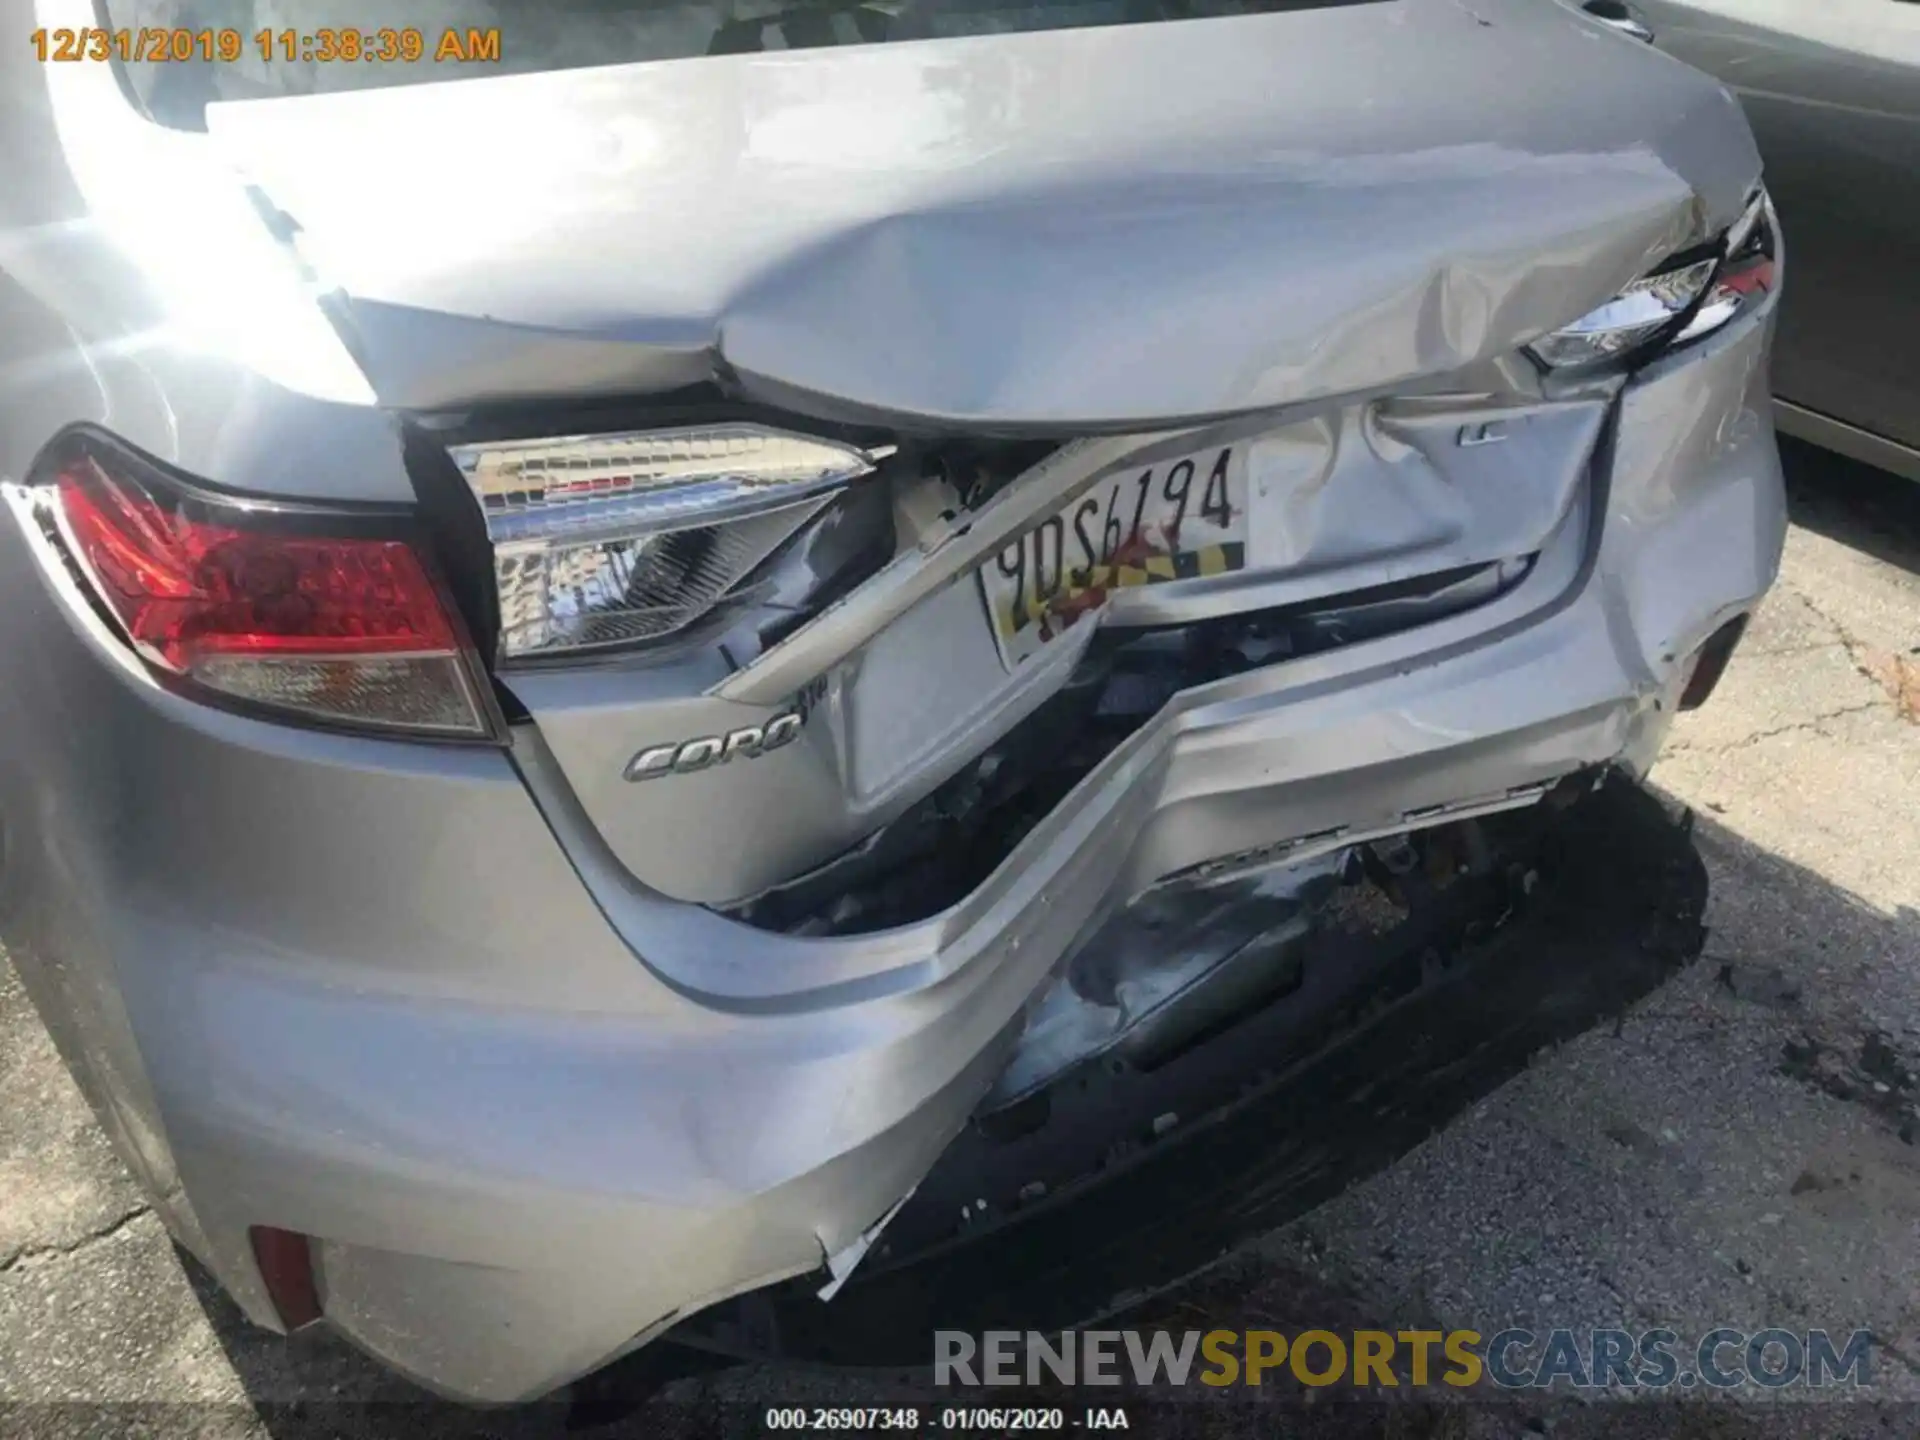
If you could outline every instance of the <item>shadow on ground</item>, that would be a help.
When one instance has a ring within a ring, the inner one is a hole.
[[[1784,435],[1779,438],[1792,522],[1851,548],[1920,575],[1920,482],[1909,481]]]

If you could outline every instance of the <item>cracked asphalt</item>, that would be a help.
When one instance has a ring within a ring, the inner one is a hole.
[[[1920,488],[1787,444],[1795,520],[1781,575],[1711,705],[1681,719],[1653,780],[1693,811],[1712,886],[1705,955],[1618,1020],[1561,1046],[1388,1168],[1194,1283],[1211,1311],[1319,1319],[1329,1306],[1400,1323],[1416,1316],[1490,1333],[1510,1325],[1627,1326],[1872,1329],[1882,1342],[1878,1395],[1920,1400],[1920,1165],[1912,1075],[1920,1069]],[[229,1304],[179,1261],[66,1076],[11,971],[0,958],[0,1426],[88,1434],[92,1412],[3,1402],[203,1402],[168,1411],[168,1428],[237,1436],[281,1431],[290,1404],[415,1397],[409,1387],[327,1338],[288,1342],[248,1328]],[[778,1396],[793,1378],[766,1370],[675,1387]]]

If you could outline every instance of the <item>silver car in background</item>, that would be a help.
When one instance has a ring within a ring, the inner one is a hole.
[[[1795,241],[1795,284],[1783,308],[1773,373],[1782,430],[1907,477],[1920,481],[1920,7],[1909,0],[1646,0],[1642,8],[1661,48],[1725,81],[1742,100],[1765,159],[1769,186]]]
[[[409,63],[390,6],[315,0],[294,33],[265,1],[3,0],[8,26],[74,58],[0,48],[0,935],[69,1065],[173,1232],[263,1326],[322,1324],[446,1395],[496,1402],[541,1395],[718,1301],[798,1275],[836,1284],[977,1111],[1028,1097],[1211,983],[1231,947],[1142,940],[1145,909],[1198,893],[1250,944],[1273,896],[1361,847],[1529,806],[1608,767],[1644,772],[1677,709],[1702,700],[1776,569],[1785,526],[1766,370],[1784,257],[1746,120],[1720,84],[1568,7],[1531,0],[1210,0],[1194,5],[915,0],[897,7],[550,4],[521,21],[476,0],[420,11],[424,55]],[[161,62],[112,29],[168,26],[189,54]],[[497,64],[439,45],[501,24]],[[1094,997],[1084,966],[1124,952],[1132,972]]]

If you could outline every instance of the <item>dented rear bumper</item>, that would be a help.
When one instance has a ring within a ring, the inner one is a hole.
[[[1181,694],[1100,763],[967,897],[924,922],[825,940],[772,933],[642,889],[599,840],[530,726],[509,756],[295,732],[181,701],[123,662],[82,605],[51,603],[63,578],[17,527],[0,528],[0,575],[23,577],[0,607],[0,655],[32,671],[0,678],[0,717],[46,765],[0,772],[0,815],[34,818],[35,844],[9,832],[0,922],[31,995],[171,1222],[257,1320],[278,1322],[247,1237],[262,1224],[308,1236],[325,1322],[400,1369],[456,1397],[503,1402],[546,1392],[726,1296],[813,1270],[849,1247],[923,1178],[1020,1051],[1027,1016],[1080,939],[1168,876],[1214,879],[1537,799],[1554,782],[1599,765],[1651,763],[1700,645],[1765,592],[1778,562],[1785,512],[1763,381],[1767,315],[1643,372],[1621,395],[1587,487],[1521,582],[1484,605],[1414,629],[1231,677]]]

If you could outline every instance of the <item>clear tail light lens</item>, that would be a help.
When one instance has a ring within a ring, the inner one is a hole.
[[[499,659],[514,660],[647,642],[675,635],[712,613],[747,576],[827,505],[836,491],[872,471],[883,453],[743,423],[609,435],[487,442],[453,448],[453,456],[481,506],[493,550],[500,612]]]
[[[1552,369],[1572,368],[1616,357],[1638,347],[1683,316],[1704,294],[1718,262],[1710,258],[1637,279],[1611,300],[1566,328],[1540,338],[1530,347],[1535,356]]]
[[[55,460],[46,494],[56,527],[77,570],[143,661],[162,675],[250,706],[325,724],[441,737],[486,738],[494,732],[470,645],[426,558],[406,538],[369,532],[357,516],[242,501],[185,485],[116,447],[82,441]]]
[[[1549,370],[1575,369],[1624,356],[1664,337],[1667,344],[1687,343],[1726,326],[1751,303],[1769,293],[1777,283],[1777,244],[1772,207],[1764,190],[1755,194],[1739,221],[1726,233],[1718,254],[1667,267],[1633,282],[1607,303],[1575,322],[1532,343],[1528,351]]]
[[[1779,260],[1776,222],[1769,197],[1763,191],[1755,197],[1741,221],[1727,234],[1726,255],[1707,297],[1675,341],[1682,344],[1718,330],[1777,289]]]

